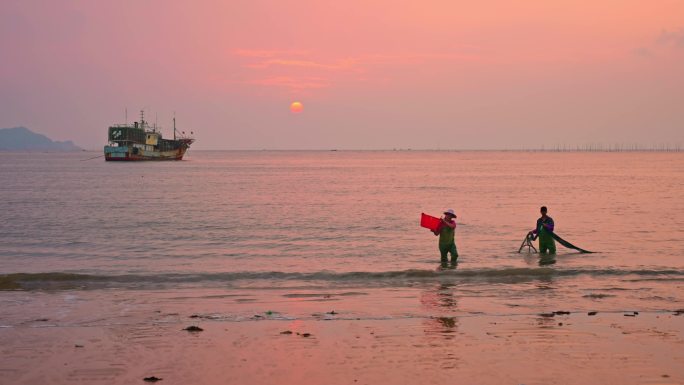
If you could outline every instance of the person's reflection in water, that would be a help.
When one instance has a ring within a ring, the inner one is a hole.
[[[454,289],[455,285],[442,283],[423,292],[421,296],[421,302],[427,310],[440,314],[428,320],[425,332],[428,334],[439,334],[448,339],[453,339],[458,325],[457,318],[449,315],[453,311],[457,310],[457,300],[454,294]]]
[[[545,266],[552,265],[556,263],[555,256],[556,255],[550,254],[541,254],[538,262],[539,266]]]
[[[540,266],[548,266],[552,265],[556,263],[555,255],[551,254],[547,254],[539,255],[538,259],[536,254],[529,254],[525,256],[524,255],[524,259],[527,264],[530,265],[538,264]]]
[[[554,279],[553,275],[547,275],[545,276],[539,277],[535,285],[535,286],[539,293],[535,296],[539,299],[539,309],[544,309],[549,311],[545,312],[539,313],[537,318],[538,324],[540,328],[546,328],[554,325],[554,311],[560,310],[559,308],[563,304],[556,303],[558,296],[557,290],[559,289],[557,282]]]
[[[424,345],[431,347],[423,359],[428,360],[430,367],[442,371],[457,370],[462,362],[461,352],[453,346],[459,336],[458,328],[459,324],[458,319],[454,315],[458,309],[458,299],[455,295],[456,285],[445,283],[428,286],[421,292],[420,299],[424,312],[429,318],[423,318]]]

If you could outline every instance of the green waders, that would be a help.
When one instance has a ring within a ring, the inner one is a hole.
[[[454,237],[455,229],[448,227],[450,226],[443,225],[440,232],[439,241],[439,248],[441,256],[441,263],[446,265],[447,261],[447,254],[450,253],[451,255],[451,264],[456,264],[458,256],[457,250]]]
[[[555,241],[549,232],[542,226],[538,229],[539,239],[539,254],[556,254],[556,248]]]

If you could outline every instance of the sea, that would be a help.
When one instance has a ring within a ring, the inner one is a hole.
[[[288,320],[324,318],[369,319],[424,318],[444,316],[534,314],[545,311],[662,312],[684,308],[684,154],[660,152],[387,151],[190,151],[182,162],[106,162],[95,152],[61,153],[0,153],[0,327],[13,327],[42,317],[58,325],[91,325],[145,321],[134,317],[131,309],[172,303],[189,314],[195,311],[217,322],[242,322],[259,317]],[[554,265],[541,264],[537,254],[518,250],[528,231],[533,230],[541,206],[547,206],[558,235],[593,254],[584,254],[559,245]],[[421,213],[439,216],[447,209],[456,210],[458,263],[454,269],[440,267],[437,237],[419,225]],[[100,304],[95,315],[87,303]]]

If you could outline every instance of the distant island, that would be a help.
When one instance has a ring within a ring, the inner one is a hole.
[[[16,127],[14,128],[8,128],[0,129],[0,151],[78,151],[83,150],[70,141],[54,141],[44,135],[35,133],[24,127]]]

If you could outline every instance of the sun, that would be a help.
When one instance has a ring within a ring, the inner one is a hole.
[[[303,110],[303,104],[300,102],[296,101],[292,103],[291,102],[290,109],[292,113],[301,113]]]

